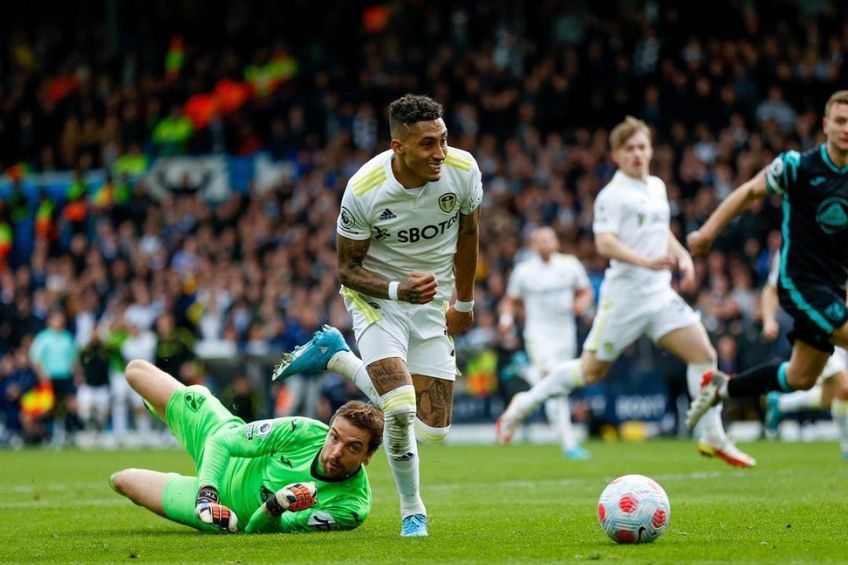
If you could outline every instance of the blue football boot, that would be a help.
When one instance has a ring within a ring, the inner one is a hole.
[[[427,520],[425,514],[413,514],[402,519],[401,537],[428,537]]]
[[[591,454],[588,450],[581,446],[578,445],[568,449],[563,450],[563,458],[570,460],[587,460],[591,458]]]
[[[776,391],[770,391],[766,397],[766,412],[764,420],[766,437],[770,439],[776,438],[778,435],[779,425],[782,415],[779,405],[780,392]]]
[[[325,371],[330,360],[337,352],[350,350],[342,334],[335,328],[325,324],[322,329],[315,332],[312,338],[307,343],[297,347],[291,352],[284,353],[279,364],[275,368],[272,376],[272,380],[284,379],[292,375],[301,373]]]

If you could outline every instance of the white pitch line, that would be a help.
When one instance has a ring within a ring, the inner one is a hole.
[[[0,509],[39,508],[56,508],[94,506],[114,506],[128,504],[128,500],[115,495],[115,497],[109,498],[74,500],[52,500],[48,499],[24,501],[12,502],[0,502]]]
[[[577,484],[600,483],[606,484],[615,478],[615,476],[533,480],[503,481],[494,482],[456,483],[425,486],[425,490],[455,490],[473,488],[531,488],[573,485]],[[763,471],[730,470],[732,471],[699,471],[687,473],[659,474],[650,476],[659,483],[666,482],[700,480],[708,480],[724,478],[736,478],[750,476],[756,471],[758,478],[763,478]],[[769,471],[769,475],[788,474],[793,471],[785,469],[781,470]]]
[[[3,488],[3,492],[22,493],[29,493],[47,491],[68,491],[84,489],[95,489],[103,487],[108,487],[108,482],[105,478],[101,481],[77,481],[53,483],[32,484],[20,485],[13,485]]]

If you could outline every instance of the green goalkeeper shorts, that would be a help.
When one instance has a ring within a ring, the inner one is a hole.
[[[166,408],[166,419],[169,429],[195,463],[195,470],[199,469],[202,459],[207,439],[219,430],[225,427],[241,426],[245,424],[244,420],[235,416],[223,406],[219,400],[204,386],[194,385],[177,390],[171,397]]]
[[[166,410],[166,420],[171,431],[195,463],[196,471],[200,467],[207,439],[222,428],[244,425],[244,421],[230,413],[206,387],[194,385],[176,391],[169,400]],[[195,501],[199,487],[197,477],[174,475],[165,486],[162,501],[166,516],[173,521],[202,530],[216,531],[216,528],[204,523],[195,516]]]
[[[197,477],[191,477],[179,475],[174,475],[166,484],[162,498],[163,509],[167,518],[175,522],[201,530],[212,531],[218,530],[214,526],[205,523],[195,515],[195,503],[199,487]]]

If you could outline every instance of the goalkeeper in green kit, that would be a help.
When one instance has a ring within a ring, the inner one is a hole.
[[[371,491],[364,467],[381,444],[383,432],[383,414],[377,407],[356,401],[346,403],[334,414],[329,426],[312,419],[297,417],[280,418],[247,423],[232,414],[204,386],[185,386],[147,361],[133,360],[126,367],[126,380],[145,400],[149,408],[166,423],[194,462],[197,476],[193,477],[142,469],[127,469],[114,473],[110,478],[111,487],[136,503],[168,519],[200,530],[255,533],[324,531],[355,529],[367,518],[371,504]]]

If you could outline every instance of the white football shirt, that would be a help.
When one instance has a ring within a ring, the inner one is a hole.
[[[542,340],[545,336],[557,337],[566,332],[573,336],[575,325],[573,309],[574,295],[576,291],[588,288],[590,283],[584,267],[575,256],[563,254],[553,254],[547,263],[537,254],[517,265],[510,277],[506,295],[523,301],[525,310],[525,336]]]
[[[437,299],[447,300],[451,297],[454,286],[454,272],[453,261],[457,247],[460,214],[469,215],[480,205],[483,196],[480,170],[474,158],[466,151],[449,147],[439,180],[414,189],[405,189],[396,179],[391,167],[393,151],[388,150],[374,157],[359,169],[349,181],[344,193],[337,222],[337,234],[353,240],[372,240],[363,264],[364,268],[386,279],[401,281],[413,271],[434,273],[438,282]]]
[[[594,204],[593,233],[613,233],[627,247],[648,258],[655,258],[668,253],[670,228],[670,211],[664,182],[656,176],[651,176],[645,181],[631,177],[618,170],[611,180],[599,193]],[[606,287],[624,288],[637,293],[651,292],[670,285],[671,273],[667,270],[656,271],[612,259],[605,275]]]

